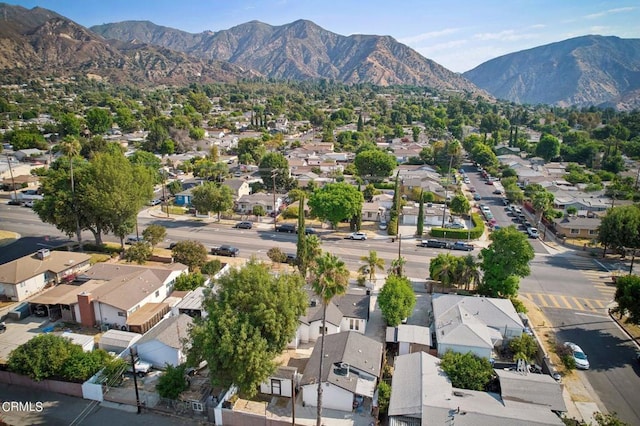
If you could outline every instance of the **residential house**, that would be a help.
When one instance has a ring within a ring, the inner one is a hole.
[[[185,190],[178,193],[176,193],[174,203],[178,206],[190,206],[193,195],[192,194],[192,189],[194,188],[189,188]]]
[[[502,369],[494,369],[500,383],[501,396],[504,401],[509,401],[524,402],[546,407],[552,411],[558,413],[566,412],[567,411],[563,396],[563,385],[559,383],[549,375],[545,374],[530,374],[526,371],[522,371]]]
[[[564,425],[561,419],[555,412],[560,407],[560,402],[551,406],[544,403],[550,398],[542,395],[531,395],[537,387],[532,387],[528,395],[522,400],[516,399],[520,392],[510,391],[507,398],[500,394],[454,388],[449,379],[441,368],[439,359],[424,352],[417,352],[395,357],[391,393],[388,410],[389,426],[440,425],[446,424],[467,425],[516,426],[533,425]],[[523,381],[519,388],[526,387],[529,382]],[[558,394],[554,391],[552,395],[556,399]]]
[[[237,200],[235,211],[242,214],[253,214],[254,207],[259,206],[263,207],[264,210],[268,216],[274,211],[274,203],[275,205],[275,211],[279,211],[284,204],[284,199],[286,198],[286,194],[260,193],[253,193],[255,194],[244,195]]]
[[[85,283],[78,285],[61,285],[31,299],[29,303],[45,305],[50,313],[59,313],[64,320],[79,323],[86,327],[101,325],[126,330],[145,332],[158,322],[170,309],[168,304],[162,303],[172,291],[176,278],[180,275],[188,272],[188,267],[179,263],[163,266],[152,267],[104,263],[99,263],[77,275],[76,279]]]
[[[553,222],[556,234],[570,238],[583,238],[592,240],[597,238],[601,221],[600,217],[575,217],[566,215],[563,217],[554,219]]]
[[[155,368],[163,369],[166,365],[177,366],[186,362],[186,348],[184,345],[184,339],[188,339],[189,335],[189,329],[193,323],[193,319],[184,313],[179,315],[166,318],[160,322],[142,336],[135,344],[139,357],[152,363]]]
[[[327,306],[326,320],[325,325],[325,334],[332,334],[339,333],[343,331],[353,331],[364,334],[366,330],[367,323],[369,319],[370,296],[363,292],[351,292],[342,296],[334,298]],[[297,347],[299,343],[315,342],[322,335],[322,301],[314,294],[310,292],[309,298],[310,304],[305,315],[300,318],[300,323],[294,340],[289,347]]]
[[[42,249],[34,254],[22,257],[7,263],[0,265],[0,298],[12,301],[22,301],[42,291],[47,287],[59,284],[66,279],[70,279],[90,266],[90,256],[86,254],[66,251],[51,251],[47,249]]]
[[[432,345],[430,328],[421,326],[413,325],[401,324],[395,327],[387,327],[386,334],[386,343],[393,343],[398,345],[398,354],[402,355],[410,353],[423,351],[428,352]]]
[[[509,299],[464,296],[451,294],[434,295],[432,300],[434,320],[431,326],[436,338],[438,354],[440,357],[448,350],[461,353],[471,352],[480,357],[491,358],[494,351],[499,345],[507,344],[512,338],[521,336],[524,328],[522,321]]]
[[[260,385],[260,393],[291,398],[293,394],[294,387],[297,386],[298,376],[298,371],[296,367],[286,366],[279,366],[274,374],[271,375],[265,382]]]
[[[23,188],[30,188],[35,189],[39,184],[39,177],[30,175],[19,175],[12,178],[11,177],[3,179],[1,183],[3,190],[10,191],[19,190]]]
[[[382,343],[356,332],[349,331],[325,336],[324,341],[324,356],[321,360],[320,346],[322,341],[316,342],[310,358],[305,367],[300,384],[302,392],[303,403],[307,406],[317,406],[317,390],[318,382],[322,383],[323,389],[323,408],[351,412],[355,408],[370,406],[380,377],[383,348]],[[323,377],[318,377],[320,362],[323,362]]]
[[[496,156],[507,155],[509,154],[518,155],[520,154],[520,149],[521,148],[508,146],[508,145],[501,144],[495,146],[494,149]]]
[[[26,161],[32,158],[36,158],[45,155],[47,151],[43,151],[43,150],[33,148],[31,149],[24,149],[16,151],[14,153],[15,158],[20,161]]]
[[[231,190],[233,195],[234,201],[238,200],[242,197],[251,193],[251,189],[248,182],[243,179],[228,179],[223,182],[223,185],[229,187]]]

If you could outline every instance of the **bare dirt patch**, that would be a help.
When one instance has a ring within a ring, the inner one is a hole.
[[[2,247],[12,243],[18,239],[20,237],[19,234],[10,231],[0,230],[0,247]]]

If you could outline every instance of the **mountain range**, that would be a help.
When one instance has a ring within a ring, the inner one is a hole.
[[[128,21],[95,26],[88,29],[52,11],[40,8],[27,9],[0,3],[0,69],[5,77],[21,77],[79,73],[115,82],[144,85],[225,82],[254,77],[278,79],[327,79],[353,84],[366,82],[381,85],[405,84],[491,96],[519,103],[588,106],[612,106],[623,109],[640,108],[640,40],[598,36],[579,37],[506,55],[486,62],[462,75],[449,70],[389,36],[365,35],[344,36],[330,32],[305,19],[279,26],[272,26],[255,20],[224,30],[194,34],[144,21]]]

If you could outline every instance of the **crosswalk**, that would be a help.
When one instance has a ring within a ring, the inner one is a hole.
[[[541,307],[565,309],[587,312],[591,312],[602,313],[614,298],[615,290],[615,286],[612,282],[610,273],[592,259],[579,257],[562,259],[568,263],[567,267],[576,269],[599,293],[599,297],[589,298],[577,297],[551,293],[535,293],[521,292],[520,295],[529,299]]]

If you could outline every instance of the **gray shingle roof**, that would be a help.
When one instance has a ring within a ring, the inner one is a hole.
[[[542,374],[528,374],[524,375],[515,371],[496,370],[495,372],[499,378],[501,390],[502,398],[506,400],[525,402],[547,406],[552,410],[562,412],[567,411],[562,394],[562,385],[556,382],[552,377]]]
[[[153,340],[157,340],[170,347],[177,349],[182,349],[183,345],[181,340],[187,338],[188,336],[189,327],[193,324],[193,319],[189,316],[185,314],[180,314],[182,315],[167,318],[159,323],[146,333],[145,333],[141,339],[136,342],[136,345],[142,345],[142,344]]]

